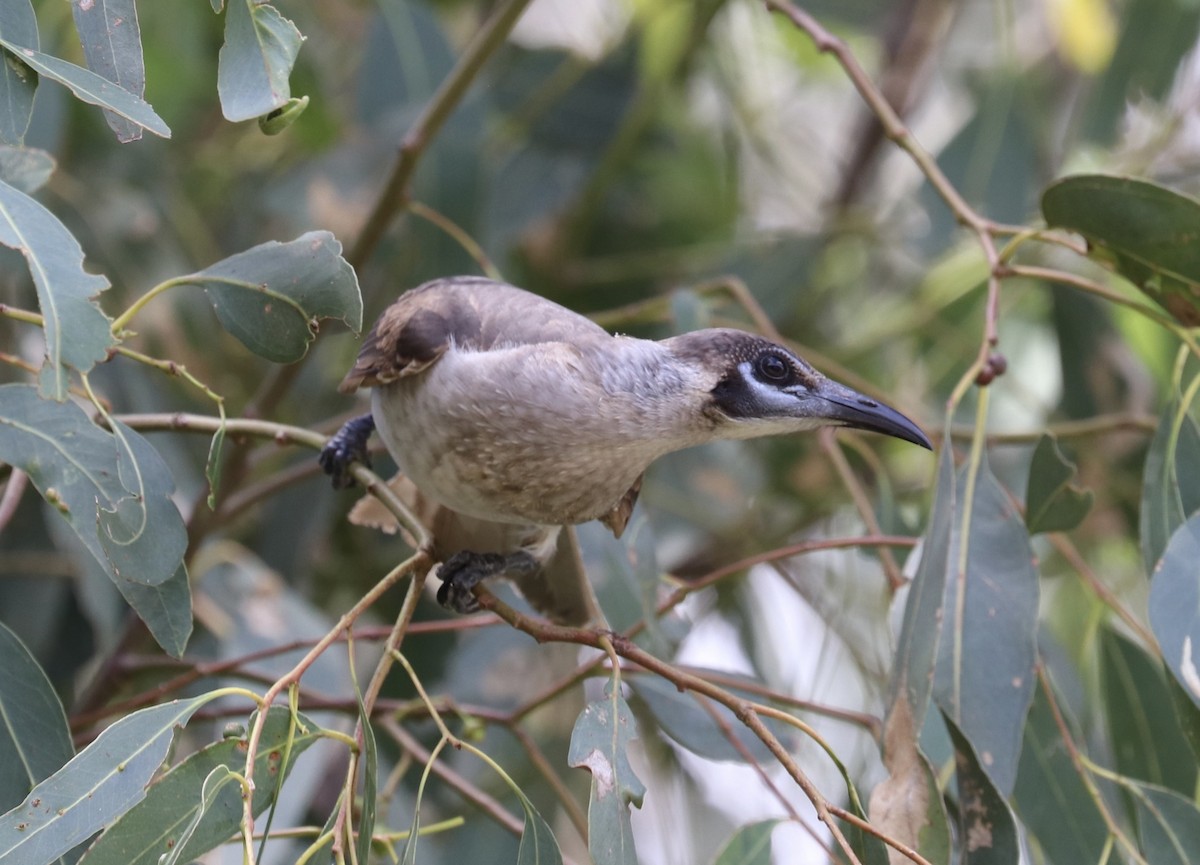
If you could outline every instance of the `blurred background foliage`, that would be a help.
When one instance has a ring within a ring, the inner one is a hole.
[[[466,235],[504,277],[628,333],[655,337],[707,325],[772,326],[821,370],[884,398],[933,429],[983,339],[989,265],[983,250],[865,107],[843,70],[787,20],[748,0],[536,0],[419,159],[408,208],[365,259],[353,250],[403,139],[495,4],[472,0],[280,3],[305,38],[290,82],[308,109],[278,136],[222,118],[215,87],[224,20],[203,2],[140,4],[148,100],[173,133],[118,145],[98,109],[43,81],[26,144],[52,153],[58,168],[38,196],[80,239],[90,268],[113,282],[102,306],[120,311],[163,279],[197,270],[255,244],[324,228],[344,242],[362,287],[367,323],[402,291],[432,277],[481,271]],[[1200,196],[1200,6],[1188,0],[812,0],[804,8],[846,43],[967,203],[994,222],[1038,226],[1041,191],[1054,179],[1078,171],[1134,174]],[[996,319],[1007,372],[992,383],[987,421],[990,467],[1018,502],[1042,431],[1054,428],[1095,503],[1066,543],[1035,539],[1043,599],[1039,644],[1078,742],[1113,770],[1195,796],[1196,758],[1174,718],[1156,649],[1113,616],[1114,603],[1144,623],[1148,577],[1138,546],[1144,461],[1175,375],[1178,340],[1147,317],[1061,284],[1015,276],[1004,280]],[[723,444],[670,456],[651,469],[635,527],[622,546],[583,526],[584,554],[615,629],[640,620],[663,570],[684,581],[749,556],[808,539],[923,533],[934,485],[935,459],[902,443],[848,435]],[[331,491],[308,450],[235,440],[215,511],[206,508],[205,436],[153,434],[177,481],[177,502],[188,524],[196,627],[183,665],[188,668],[319,635],[408,551],[403,542],[344,522],[354,495]],[[676,663],[742,674],[798,704],[866,792],[886,775],[877,747],[900,614],[882,556],[868,549],[825,552],[740,570],[653,627],[645,645]],[[66,542],[46,504],[26,495],[0,536],[0,619],[24,640],[49,674],[82,741],[104,720],[103,706],[149,692],[181,667],[160,654],[115,593]],[[661,680],[630,675],[641,735],[633,754],[649,794],[632,818],[642,862],[704,862],[742,824],[812,809],[767,760],[763,778]],[[328,324],[291,380],[221,330],[201,293],[181,288],[148,305],[137,323],[139,349],[177,362],[223,397],[231,418],[271,405],[270,420],[330,432],[357,407],[335,390],[359,343],[345,328]],[[457,621],[406,642],[405,650],[430,693],[464,709],[508,713],[575,668],[574,648],[536,645],[508,626],[472,627]],[[1061,731],[1041,690],[1030,716],[1013,800],[1035,862],[1099,861],[1113,834],[1093,803],[1137,811],[1115,788],[1098,793],[1061,754]],[[567,770],[567,742],[585,690],[576,686],[509,726],[488,724],[481,744],[525,789],[576,862],[587,856],[562,795],[586,801],[587,775]],[[442,782],[425,792],[425,823],[465,812],[469,825],[423,842],[421,862],[512,861],[518,840]],[[119,357],[92,376],[118,413],[214,412],[212,402],[178,380]],[[338,756],[327,753],[298,783],[289,820],[322,824],[341,783]],[[304,681],[338,719],[354,720],[344,652],[330,651]],[[36,4],[43,51],[83,63],[68,2]],[[775,831],[775,862],[821,861],[828,836],[790,821]],[[1128,285],[1064,248],[1041,245],[1022,260],[1082,274],[1135,298]],[[409,742],[380,736],[383,770],[405,766],[438,738],[429,720],[413,717]],[[0,300],[34,310],[33,286],[18,253],[0,248]],[[407,828],[419,771],[409,770],[381,802],[380,823]],[[810,740],[796,740],[798,760],[833,800],[841,778]],[[443,758],[472,785],[518,808],[493,774],[460,754]],[[221,675],[270,682],[296,661],[296,653],[236,664]],[[28,325],[0,317],[3,351],[36,360],[40,348]],[[978,390],[969,390],[948,428],[964,451],[972,434]],[[943,733],[927,730],[926,750],[945,782],[952,763]],[[519,737],[533,737],[566,790],[554,791]],[[393,675],[384,697],[411,711],[409,680]],[[401,604],[396,591],[369,614],[385,626]],[[1066,834],[1051,794],[1064,798],[1079,824]],[[427,599],[416,619],[437,622],[446,615]],[[904,546],[887,555],[911,578]],[[1,366],[4,381],[27,380],[17,367]],[[371,640],[359,641],[362,664],[373,661]]]

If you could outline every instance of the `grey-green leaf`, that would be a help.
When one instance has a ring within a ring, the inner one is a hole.
[[[184,279],[204,287],[223,326],[256,354],[276,362],[289,363],[301,359],[315,336],[315,319],[336,317],[356,331],[362,328],[362,301],[355,272],[341,255],[341,244],[328,232],[316,230],[287,243],[271,241],[238,253]]]
[[[0,459],[24,470],[40,493],[61,515],[114,582],[119,579],[156,586],[177,575],[186,546],[186,529],[170,497],[173,482],[164,461],[142,436],[116,423],[117,437],[95,426],[77,405],[40,399],[31,385],[0,385]]]
[[[1020,851],[1015,819],[1003,795],[994,784],[989,773],[985,771],[976,751],[950,716],[943,712],[943,716],[955,750],[956,779],[958,791],[959,838],[963,840],[961,865],[1014,865],[1019,861]]]
[[[0,143],[15,146],[22,144],[30,122],[38,80],[37,73],[10,51],[0,48]],[[7,0],[0,4],[0,38],[36,48],[40,45],[36,17],[30,0]]]
[[[768,762],[774,759],[765,745],[734,717],[727,708],[708,701],[712,715],[697,701],[707,699],[679,689],[658,677],[639,676],[630,678],[630,687],[634,695],[643,701],[664,732],[688,751],[712,760],[744,762],[749,761]],[[733,742],[717,721],[723,721],[732,734]]]
[[[184,652],[193,629],[192,605],[189,576],[185,565],[181,562],[175,573],[165,581],[156,585],[148,585],[123,578],[115,579],[115,585],[126,601],[146,625],[157,642],[172,657],[181,658]]]
[[[909,588],[893,671],[889,708],[898,705],[901,689],[907,693],[907,711],[911,718],[918,719],[925,717],[932,688],[942,625],[942,612],[947,580],[951,572],[950,552],[952,531],[958,510],[956,503],[958,488],[956,484],[952,448],[944,447],[939,457],[936,489],[926,532],[922,541],[920,559],[916,575]],[[950,441],[948,428],[945,441]]]
[[[176,726],[185,724],[194,712],[213,697],[207,694],[190,699],[177,701],[140,710],[117,721],[61,769],[37,785],[19,806],[0,816],[0,862],[13,865],[48,862],[64,854],[116,819],[145,797],[146,787],[167,755]]]
[[[561,865],[562,861],[561,851],[549,826],[523,792],[517,791],[525,814],[522,836],[518,850],[517,865]]]
[[[171,134],[169,128],[148,103],[114,83],[89,70],[5,38],[0,38],[0,44],[36,72],[67,87],[81,101],[102,107],[163,138],[169,138]]]
[[[135,0],[72,0],[72,13],[88,67],[102,77],[139,98],[144,98],[145,72],[139,25]],[[106,109],[104,117],[121,142],[128,142],[142,138],[142,126]]]
[[[629,805],[640,807],[646,788],[633,772],[627,757],[628,743],[636,737],[636,723],[625,700],[610,684],[606,698],[589,704],[576,721],[569,746],[568,761],[571,766],[586,769],[592,773],[591,792],[589,803],[589,849],[595,865],[636,865],[637,859],[629,816]]]
[[[226,11],[225,40],[219,53],[218,91],[224,116],[229,121],[236,122],[256,118],[284,106],[290,98],[289,78],[303,37],[291,21],[283,17],[274,6],[255,0],[230,0]]]
[[[55,160],[46,152],[40,149],[0,144],[0,182],[6,183],[29,196],[46,183],[55,168]]]
[[[1189,413],[1179,415],[1180,401],[1172,400],[1165,408],[1146,457],[1143,474],[1143,484],[1139,518],[1139,540],[1147,576],[1152,573],[1172,534],[1187,517],[1200,510],[1200,486],[1195,479],[1200,478],[1200,429]],[[1175,427],[1177,420],[1181,423],[1176,434]]]
[[[1173,791],[1146,784],[1130,784],[1125,786],[1134,800],[1142,853],[1151,865],[1194,865],[1197,850],[1200,851],[1200,814],[1193,802]]]
[[[19,638],[0,623],[0,809],[11,809],[36,784],[56,771],[75,755],[63,707],[45,673]]]
[[[1027,719],[1019,770],[1014,796],[1016,809],[1026,829],[1035,837],[1049,862],[1060,865],[1083,861],[1100,862],[1108,834],[1106,825],[1093,797],[1072,761],[1064,743],[1045,691],[1039,686]]]
[[[1094,255],[1111,261],[1117,270],[1186,326],[1200,326],[1200,252],[1194,239],[1200,235],[1200,202],[1161,186],[1135,178],[1099,175],[1077,175],[1057,181],[1044,192],[1041,209],[1049,226],[1069,229],[1085,236]]]
[[[109,320],[92,299],[110,286],[103,276],[87,273],[83,268],[83,251],[79,244],[62,223],[38,202],[11,186],[0,181],[0,242],[22,253],[31,271],[44,321],[46,355],[40,379],[41,391],[57,400],[65,400],[68,388],[67,366],[85,372],[107,357],[107,351],[114,343]]]
[[[214,772],[226,771],[243,772],[246,759],[246,740],[244,736],[215,742],[188,756],[151,785],[144,799],[130,809],[98,838],[81,860],[81,865],[158,865],[160,858],[169,854],[181,862],[189,862],[230,839],[237,831],[244,811],[240,786],[235,784],[213,791]],[[290,711],[283,706],[272,707],[265,722],[255,763],[254,814],[260,814],[274,798],[280,780],[288,775],[297,757],[319,738],[319,727],[302,715],[297,715],[297,728],[292,732]],[[292,737],[288,765],[282,765],[290,733]],[[207,785],[212,796],[201,796]]]
[[[722,848],[714,861],[714,865],[771,865],[771,833],[780,820],[765,820],[740,827]]]
[[[1200,560],[1200,512],[1189,518],[1172,536],[1152,578],[1149,599],[1149,615],[1151,626],[1162,650],[1166,664],[1193,702],[1200,707],[1200,581],[1197,577],[1197,564]]]
[[[1103,628],[1099,639],[1102,693],[1117,771],[1129,777],[1166,787],[1189,796],[1196,788],[1197,770],[1195,757],[1183,732],[1162,665],[1130,640],[1113,629]],[[1189,703],[1187,708],[1194,714],[1197,708]]]
[[[968,489],[972,478],[969,464],[960,470],[943,605],[942,627],[933,694],[941,710],[952,718],[977,752],[987,755],[986,770],[1003,795],[1010,793],[1015,779],[1025,717],[1035,686],[1036,635],[1039,588],[1038,578],[1026,528],[985,461],[978,467],[973,491]]]
[[[1025,523],[1030,534],[1067,531],[1076,528],[1083,520],[1091,508],[1094,498],[1091,491],[1082,489],[1075,483],[1077,469],[1061,452],[1054,437],[1047,432],[1042,437],[1035,449],[1031,462],[1027,487]]]

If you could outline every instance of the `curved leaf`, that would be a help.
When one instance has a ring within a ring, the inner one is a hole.
[[[0,243],[19,251],[26,259],[36,287],[39,305],[44,319],[45,359],[40,379],[41,392],[58,400],[66,400],[68,385],[67,366],[86,373],[95,364],[106,359],[108,350],[114,343],[109,320],[92,299],[110,286],[106,278],[83,270],[83,249],[62,223],[38,202],[6,183],[0,182]]]
[[[1015,819],[1002,792],[998,790],[970,742],[948,714],[942,713],[954,747],[958,798],[959,834],[963,865],[1014,865],[1021,858]]]
[[[339,318],[357,332],[362,326],[362,301],[354,271],[341,255],[342,245],[328,232],[316,230],[284,244],[273,240],[230,257],[183,279],[204,287],[223,326],[256,354],[279,363],[291,363],[303,357],[315,336],[314,321],[321,318]]]
[[[18,637],[0,623],[0,808],[7,809],[15,806],[23,795],[70,760],[75,753],[63,708],[45,673]]]
[[[81,101],[102,107],[163,138],[171,138],[170,129],[147,102],[116,84],[89,70],[5,38],[0,37],[0,44],[36,72],[67,87]]]
[[[0,860],[8,864],[50,862],[80,844],[144,798],[148,784],[165,759],[177,725],[184,725],[195,711],[214,697],[208,693],[188,700],[179,700],[138,711],[114,723],[61,769],[35,787],[21,804],[0,817]]]
[[[11,52],[0,47],[0,143],[17,146],[22,144],[30,122],[38,80],[37,73]],[[36,17],[30,0],[12,0],[0,4],[0,38],[11,40],[17,44],[38,47],[39,41]]]
[[[232,772],[242,773],[246,762],[246,735],[215,742],[192,754],[164,774],[148,790],[145,798],[127,811],[100,836],[79,862],[89,865],[159,865],[160,857],[169,856],[186,863],[227,841],[237,832],[244,811],[240,785],[213,787],[222,777],[233,778]],[[320,737],[320,728],[301,714],[294,730],[289,709],[280,706],[272,707],[265,722],[255,763],[254,814],[260,814],[273,800],[280,780],[288,775],[297,757]],[[284,767],[283,755],[290,747],[290,758]]]
[[[1076,175],[1053,183],[1042,196],[1042,211],[1049,226],[1069,229],[1086,237],[1093,252],[1113,262],[1117,270],[1186,326],[1200,326],[1200,249],[1194,240],[1200,235],[1200,202],[1161,186],[1134,178],[1099,175]]]
[[[1040,439],[1032,457],[1027,485],[1025,523],[1030,534],[1067,531],[1079,526],[1091,508],[1094,496],[1090,491],[1082,489],[1074,484],[1078,469],[1061,452],[1054,437],[1047,433]]]
[[[145,89],[145,73],[140,30],[135,0],[72,0],[72,13],[88,67],[94,72],[139,98],[143,98]],[[108,124],[122,143],[140,139],[142,134],[140,126],[106,109],[105,116]]]
[[[1189,412],[1179,417],[1180,402],[1176,399],[1170,401],[1164,410],[1147,454],[1143,472],[1142,494],[1139,512],[1139,542],[1147,575],[1151,575],[1172,534],[1186,518],[1200,509],[1200,485],[1194,481],[1200,477],[1200,430]],[[1177,418],[1181,423],[1178,433],[1174,433]]]
[[[55,169],[55,160],[45,151],[35,148],[9,146],[0,144],[0,181],[8,184],[23,193],[30,195],[45,184]]]
[[[285,18],[270,4],[256,0],[230,0],[226,12],[225,41],[219,52],[218,91],[224,116],[227,120],[235,122],[256,118],[286,105],[290,97],[289,78],[303,37],[291,21]]]
[[[771,833],[780,820],[765,820],[740,827],[718,853],[714,865],[771,865]]]

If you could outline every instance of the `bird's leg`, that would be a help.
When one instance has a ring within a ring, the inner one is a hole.
[[[337,489],[351,486],[354,482],[349,470],[351,463],[358,462],[368,467],[371,465],[366,444],[376,425],[372,414],[368,413],[348,420],[326,444],[319,454],[319,462],[324,471],[331,476],[333,486]]]
[[[474,586],[484,580],[499,576],[521,576],[533,573],[541,567],[537,559],[528,552],[522,551],[506,554],[462,551],[453,555],[442,564],[438,572],[442,584],[437,593],[438,602],[444,607],[460,613],[471,613],[480,609],[480,605],[472,590]]]

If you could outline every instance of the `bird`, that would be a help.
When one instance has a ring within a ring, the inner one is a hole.
[[[348,467],[355,461],[366,463],[368,437],[376,430],[400,470],[399,488],[426,513],[441,582],[437,597],[442,605],[463,614],[480,608],[473,587],[492,577],[509,577],[534,608],[560,623],[581,624],[598,615],[570,527],[597,519],[619,538],[629,522],[649,464],[669,453],[713,441],[791,434],[829,425],[879,432],[933,450],[929,439],[916,423],[893,408],[822,375],[795,352],[761,335],[731,328],[707,328],[656,340],[612,334],[582,315],[518,287],[481,277],[459,276],[433,280],[405,292],[379,316],[339,388],[343,393],[371,390],[371,412],[348,421],[328,442],[318,458],[337,488],[354,483]]]

